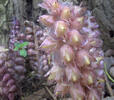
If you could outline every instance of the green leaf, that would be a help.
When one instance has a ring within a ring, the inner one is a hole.
[[[20,47],[20,43],[16,43],[14,44],[16,48],[17,46],[19,48]]]
[[[27,55],[27,51],[24,49],[23,49],[19,51],[20,56],[26,57]]]
[[[16,47],[15,46],[14,51],[18,51],[19,49],[20,48]]]
[[[19,51],[17,50],[22,49],[30,43],[28,42],[25,42],[21,43],[17,43],[13,44],[15,45],[14,51]]]
[[[20,43],[16,43],[14,44],[15,46],[14,51],[18,51],[20,47]]]
[[[20,45],[20,48],[22,48],[28,45],[30,43],[28,42],[22,42],[24,43],[20,43],[19,47]]]
[[[15,45],[16,48],[19,44],[20,43],[18,43],[13,44]]]

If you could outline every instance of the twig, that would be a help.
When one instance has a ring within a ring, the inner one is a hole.
[[[106,75],[105,74],[105,79],[107,88],[110,94],[110,96],[114,96],[113,91],[110,85]]]
[[[49,89],[48,87],[45,87],[46,90],[53,99],[53,100],[57,100],[57,99]]]
[[[105,78],[107,89],[108,89],[111,96],[114,96],[112,89],[109,83],[109,79],[108,81],[109,78],[113,83],[114,81],[110,75],[109,74],[106,67],[106,63],[104,63],[104,66]],[[107,77],[108,77],[108,78],[107,79]]]
[[[104,69],[105,73],[110,80],[112,81],[110,82],[114,82],[114,80],[110,75],[107,70],[106,65],[106,63],[104,63]]]

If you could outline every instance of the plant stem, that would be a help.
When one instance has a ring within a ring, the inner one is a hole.
[[[104,63],[104,69],[105,73],[107,76],[111,81],[112,82],[114,83],[114,79],[112,78],[108,72],[106,67],[106,63]]]

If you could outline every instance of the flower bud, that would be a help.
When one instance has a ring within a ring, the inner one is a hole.
[[[10,78],[10,74],[6,74],[3,76],[3,80],[1,81],[5,82],[9,80]]]
[[[96,90],[92,89],[93,90],[89,91],[87,98],[87,100],[101,100]]]
[[[73,99],[74,100],[84,100],[84,95],[85,95],[82,87],[78,84],[75,85],[77,86],[74,86],[70,87],[70,94]],[[87,98],[87,100],[88,100],[88,99]],[[91,98],[91,100],[92,100],[92,99]]]
[[[15,96],[14,97],[14,92],[13,94],[12,92],[8,94],[8,96],[9,100],[14,100]]]
[[[76,45],[80,44],[82,40],[82,36],[81,35],[77,30],[71,30],[73,31],[69,32],[69,38],[70,42],[72,45]]]
[[[28,42],[30,43],[26,46],[29,48],[35,48],[35,44],[32,42]]]
[[[37,53],[38,52],[33,49],[28,49],[27,54],[30,56],[36,55]]]
[[[16,86],[14,85],[10,87],[9,92],[15,92],[16,90]]]
[[[68,81],[77,82],[78,81],[80,77],[80,73],[77,67],[69,66],[71,67],[66,67],[65,70],[66,76],[68,80]]]
[[[18,65],[14,67],[15,69],[18,73],[22,73],[26,72],[26,70],[22,65]]]
[[[55,9],[59,8],[59,2],[58,4],[57,0],[52,0],[52,7],[54,11]]]
[[[63,19],[68,20],[70,17],[71,13],[70,12],[70,8],[69,7],[65,7],[62,9],[61,16],[60,15],[61,19]]]
[[[58,15],[60,12],[61,7],[59,3],[58,4],[58,0],[43,0],[45,1],[41,4],[39,6],[45,9],[50,13],[53,15]]]
[[[67,24],[63,21],[57,21],[55,27],[55,33],[57,37],[65,37],[67,33],[68,29],[68,28]]]
[[[9,93],[8,88],[9,87],[3,87],[2,92],[3,94],[8,95],[8,91]]]
[[[6,73],[5,72],[7,68],[8,67],[1,67],[0,70],[0,74]]]
[[[78,30],[80,30],[82,28],[84,21],[84,17],[82,16],[83,17],[79,17],[75,19],[72,23],[72,27]]]
[[[8,81],[6,85],[7,86],[9,87],[10,86],[14,84],[15,83],[13,79],[12,79],[8,80]]]
[[[26,27],[25,31],[27,34],[31,34],[33,31],[31,27]]]
[[[27,35],[26,38],[27,41],[33,41],[34,40],[32,35]]]
[[[2,66],[4,62],[4,61],[0,59],[0,67],[2,67]]]
[[[63,45],[60,49],[60,53],[62,58],[66,63],[67,61],[67,63],[72,61],[74,57],[74,53],[72,49],[69,45]]]
[[[8,68],[8,72],[12,73],[14,75],[15,74],[15,70],[12,68]]]
[[[90,58],[88,52],[84,50],[80,50],[82,51],[77,52],[77,59],[79,66],[86,66],[90,65]]]
[[[48,78],[50,80],[52,80],[61,81],[63,77],[64,72],[62,68],[56,65],[55,65],[51,68],[50,73],[50,74]]]
[[[20,57],[16,57],[15,59],[15,63],[21,65],[23,65],[25,61],[24,58]]]
[[[17,38],[18,36],[18,40],[26,39],[25,38],[25,34],[21,33],[22,34],[18,34]]]
[[[57,45],[56,39],[55,41],[52,37],[47,37],[40,46],[40,48],[45,50],[46,52],[46,50],[49,51],[55,49],[56,49]]]
[[[84,86],[91,85],[93,84],[95,79],[94,75],[95,74],[91,72],[91,69],[90,71],[88,70],[85,71],[84,70],[82,74],[83,76],[81,80],[81,82]]]
[[[51,26],[54,22],[54,20],[53,16],[47,15],[43,15],[39,18],[42,23],[47,26]]]
[[[55,93],[58,97],[58,95],[62,95],[62,96],[66,94],[68,92],[69,88],[69,86],[65,83],[57,83],[56,87],[55,88]]]

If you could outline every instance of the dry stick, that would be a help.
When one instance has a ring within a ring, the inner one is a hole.
[[[53,100],[57,100],[57,99],[49,89],[48,87],[45,87],[46,90],[53,99]]]
[[[105,79],[107,88],[111,96],[114,96],[113,91],[110,85],[106,75],[105,74]]]

